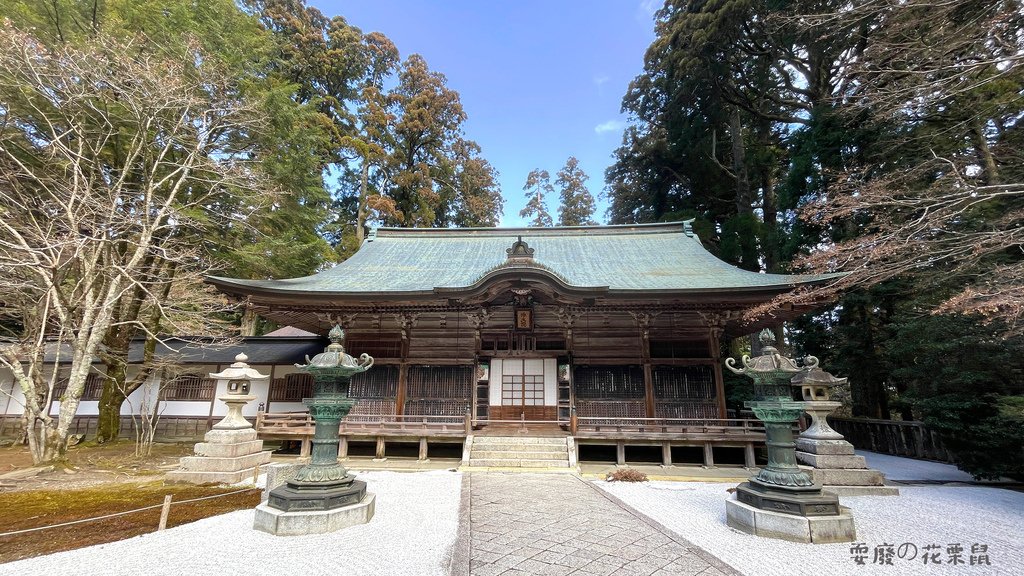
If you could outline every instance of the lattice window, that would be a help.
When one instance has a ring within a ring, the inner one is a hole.
[[[313,378],[311,374],[305,373],[295,373],[286,375],[284,378],[276,378],[271,383],[269,397],[270,402],[298,402],[305,398],[312,397]]]
[[[586,417],[608,418],[608,421],[597,421],[597,423],[610,423],[611,419],[626,418],[647,418],[645,402],[641,401],[627,400],[622,401],[594,400],[576,400],[577,416]]]
[[[574,375],[575,392],[577,398],[597,399],[621,399],[642,398],[645,394],[644,389],[643,372],[640,366],[634,365],[626,366],[575,366]]]
[[[715,397],[712,367],[704,365],[696,366],[652,366],[652,378],[655,398],[668,400],[681,399],[706,399]]]
[[[449,400],[431,399],[407,400],[404,410],[405,415],[410,416],[424,415],[437,416],[453,416],[460,417],[464,416],[466,411],[470,404],[467,400],[447,399]]]
[[[393,416],[395,413],[395,404],[394,400],[382,399],[358,399],[350,411],[348,416],[380,416],[382,420],[386,420],[386,416]]]
[[[399,367],[389,365],[387,366],[375,366],[368,371],[356,374],[351,379],[349,393],[350,397],[357,398],[394,398],[397,394],[399,375]]]
[[[165,385],[161,391],[164,400],[187,401],[209,401],[213,399],[216,387],[216,380],[193,374],[178,375]]]
[[[470,366],[409,366],[407,380],[407,396],[411,399],[419,398],[438,399],[467,399],[471,397],[472,389],[474,382],[474,368]]]
[[[89,373],[86,377],[85,383],[81,399],[85,401],[99,400],[102,394],[102,390],[104,378],[102,375],[95,373]],[[52,398],[58,401],[66,391],[69,382],[69,378],[59,378],[54,386]]]
[[[655,410],[657,418],[701,418],[716,419],[719,417],[718,406],[713,402],[698,402],[657,402],[655,406]]]

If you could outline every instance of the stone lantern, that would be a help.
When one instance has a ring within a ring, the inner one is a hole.
[[[832,387],[842,385],[847,382],[847,378],[838,378],[816,366],[808,371],[797,374],[791,380],[792,386],[800,388],[803,404],[803,410],[811,416],[812,423],[804,432],[800,434],[800,438],[805,438],[825,440],[842,440],[843,436],[830,428],[826,418],[828,414],[841,406],[840,402],[830,400]]]
[[[275,535],[298,535],[330,532],[353,525],[369,522],[374,512],[374,495],[366,493],[366,483],[355,479],[338,460],[339,424],[356,402],[348,396],[351,376],[367,370],[373,365],[373,358],[366,354],[361,355],[358,362],[346,353],[342,344],[344,333],[340,326],[336,326],[327,334],[332,344],[304,365],[296,365],[299,369],[312,375],[314,380],[313,397],[304,399],[315,424],[310,462],[297,470],[293,479],[271,491],[267,502],[256,508],[255,528]]]
[[[743,368],[736,368],[734,359],[726,358],[726,365],[732,372],[750,377],[755,385],[755,400],[746,404],[765,425],[768,462],[757,474],[736,488],[736,499],[727,500],[727,525],[752,534],[794,541],[819,543],[853,541],[855,534],[853,519],[847,508],[841,507],[836,495],[822,491],[822,486],[797,465],[793,428],[804,409],[804,403],[792,399],[791,379],[796,375],[815,369],[819,363],[816,357],[808,356],[801,367],[792,359],[782,356],[774,346],[775,337],[771,330],[765,329],[758,336],[763,346],[762,355],[752,358],[745,355],[742,359]]]
[[[198,483],[212,483],[233,484],[253,477],[261,465],[269,463],[271,459],[271,452],[262,450],[263,441],[257,438],[257,433],[250,422],[243,417],[242,408],[257,397],[250,394],[252,380],[269,378],[247,365],[248,356],[241,352],[229,367],[220,373],[210,373],[209,376],[225,384],[226,393],[218,398],[228,406],[228,414],[204,435],[204,442],[195,444],[195,455],[181,458],[179,469],[168,473],[168,480]]]
[[[841,402],[830,400],[832,388],[847,383],[847,378],[838,378],[818,367],[798,374],[791,379],[792,386],[799,389],[804,400],[802,409],[811,416],[812,424],[796,439],[796,457],[799,462],[813,467],[811,474],[815,481],[821,483],[826,491],[842,496],[883,495],[899,495],[898,487],[885,486],[882,472],[868,468],[864,457],[855,454],[854,447],[839,433],[830,427],[826,416],[841,406]]]
[[[217,398],[228,406],[228,414],[212,428],[218,430],[235,430],[252,428],[252,424],[243,417],[242,410],[245,404],[256,399],[256,395],[251,395],[251,381],[255,379],[265,379],[269,376],[261,374],[246,363],[248,357],[242,352],[235,357],[235,361],[226,369],[219,373],[209,373],[210,377],[226,383],[226,394]]]

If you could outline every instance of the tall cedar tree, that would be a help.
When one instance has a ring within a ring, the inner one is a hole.
[[[532,218],[529,225],[535,227],[553,227],[553,219],[545,204],[545,195],[553,194],[554,188],[550,181],[550,176],[547,170],[535,169],[529,173],[523,188],[529,201],[520,212],[520,218]]]
[[[570,157],[563,168],[559,171],[555,183],[560,189],[559,226],[597,225],[597,222],[592,218],[595,211],[595,199],[586,186],[586,182],[589,178],[579,166],[578,160],[574,157]]]

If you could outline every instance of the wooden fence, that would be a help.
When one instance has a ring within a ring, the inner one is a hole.
[[[943,446],[936,433],[926,428],[922,422],[914,421],[895,421],[887,420],[835,418],[831,416],[828,420],[831,426],[857,448],[881,453],[914,458],[951,462],[952,458]]]

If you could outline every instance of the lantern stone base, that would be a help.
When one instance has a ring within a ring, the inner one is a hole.
[[[269,463],[271,459],[271,452],[262,450],[263,441],[256,438],[257,432],[251,428],[231,430],[219,429],[210,430],[204,437],[204,442],[195,444],[196,455],[180,458],[180,469],[167,473],[167,480],[173,482],[233,484],[252,478],[258,466]]]
[[[826,543],[849,542],[856,539],[856,531],[853,517],[848,507],[840,506],[838,514],[822,516],[802,516],[759,509],[734,499],[728,499],[726,503],[727,525],[749,534],[758,536],[805,543]]]
[[[801,437],[796,440],[796,456],[798,461],[810,467],[805,469],[811,474],[814,481],[823,485],[823,490],[842,496],[884,496],[899,495],[898,488],[884,485],[884,476],[880,471],[868,468],[863,456],[855,455],[853,445],[842,439],[818,439]]]
[[[273,508],[266,503],[256,506],[254,529],[279,536],[292,536],[328,533],[352,526],[367,523],[372,519],[375,511],[375,495],[367,492],[362,500],[354,504],[328,510],[298,511],[284,511]]]

